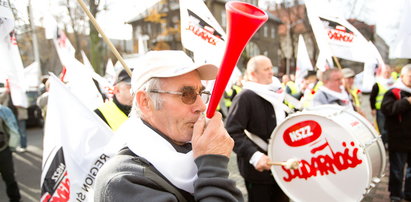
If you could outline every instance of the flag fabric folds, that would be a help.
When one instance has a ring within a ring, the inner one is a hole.
[[[313,29],[314,34],[321,52],[326,52],[333,56],[349,60],[360,62],[365,62],[367,59],[369,49],[368,42],[357,29],[341,16],[338,14],[337,10],[332,8],[328,1],[320,0],[312,1],[314,0],[306,0],[307,14]]]
[[[112,154],[103,152],[105,147],[113,135],[111,130],[94,112],[90,110],[74,95],[70,91],[56,76],[50,75],[50,86],[47,115],[45,127],[44,142],[41,182],[41,201],[93,201],[93,189],[95,178],[99,170],[109,158]]]
[[[305,76],[307,75],[308,71],[314,70],[313,69],[313,67],[307,51],[306,45],[304,39],[302,35],[299,35],[298,47],[297,54],[297,60],[295,78],[295,82],[297,85],[301,85]]]
[[[14,18],[7,2],[2,1],[0,5],[0,56],[1,60],[0,71],[0,81],[9,85],[13,105],[28,108],[28,102],[26,94],[27,85],[25,85],[24,72],[24,68],[17,43],[16,39],[16,35],[14,31]]]

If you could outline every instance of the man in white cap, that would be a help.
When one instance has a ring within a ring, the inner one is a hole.
[[[121,151],[109,160],[98,173],[95,186],[95,201],[238,201],[243,201],[242,194],[236,187],[234,181],[228,179],[228,173],[227,166],[234,143],[225,129],[221,118],[221,114],[217,112],[206,124],[204,114],[210,93],[206,91],[201,81],[216,79],[217,68],[213,65],[196,66],[188,56],[182,51],[152,51],[141,57],[139,64],[141,68],[135,68],[132,76],[133,106],[129,119],[118,129],[115,142],[120,140],[121,144],[116,146]]]
[[[361,92],[360,90],[354,87],[354,78],[356,74],[355,73],[351,68],[344,68],[340,71],[342,71],[344,79],[343,80],[343,84],[346,91],[349,94],[350,100],[352,103],[355,111],[365,117],[365,115],[361,108],[361,101],[360,103]]]

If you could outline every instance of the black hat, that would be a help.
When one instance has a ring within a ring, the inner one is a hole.
[[[312,71],[310,69],[304,77],[304,79],[306,79],[310,77],[311,76],[316,76],[316,71]]]
[[[116,76],[116,78],[114,84],[116,84],[122,82],[130,83],[131,82],[131,78],[128,74],[125,69],[122,69],[121,72],[120,70]]]

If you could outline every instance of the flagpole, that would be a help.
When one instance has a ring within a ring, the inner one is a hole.
[[[334,60],[337,65],[337,66],[341,71],[342,68],[336,56],[332,56]]]
[[[121,63],[123,67],[129,75],[131,78],[132,73],[130,69],[125,62],[117,50],[112,43],[105,34],[99,25],[94,17],[88,9],[86,5],[83,1],[84,0],[77,0],[80,5],[85,13],[86,13],[92,23],[96,29],[102,37],[104,41],[108,44],[109,47],[112,52],[120,62]]]

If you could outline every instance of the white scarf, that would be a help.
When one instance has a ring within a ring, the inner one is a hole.
[[[113,146],[118,149],[119,149],[127,145],[132,152],[146,159],[170,181],[174,185],[179,188],[191,193],[194,193],[194,183],[197,179],[197,167],[194,161],[192,151],[185,154],[177,152],[171,144],[141,121],[143,120],[136,116],[131,116],[118,130],[116,133],[117,139]]]
[[[344,88],[342,86],[341,88],[341,92],[338,92],[330,89],[324,86],[320,86],[322,87],[319,87],[319,91],[320,90],[337,98],[347,103],[351,102],[350,101],[349,95],[348,94]]]
[[[393,86],[394,88],[398,88],[403,91],[405,91],[409,93],[411,93],[411,88],[406,86],[401,80],[402,79],[398,79]]]
[[[266,85],[248,81],[244,83],[244,89],[248,89],[251,90],[264,99],[271,103],[274,109],[276,118],[277,125],[282,122],[285,118],[285,112],[289,112],[290,109],[285,105],[284,106],[283,101],[285,96],[285,92],[280,87],[273,85]]]

